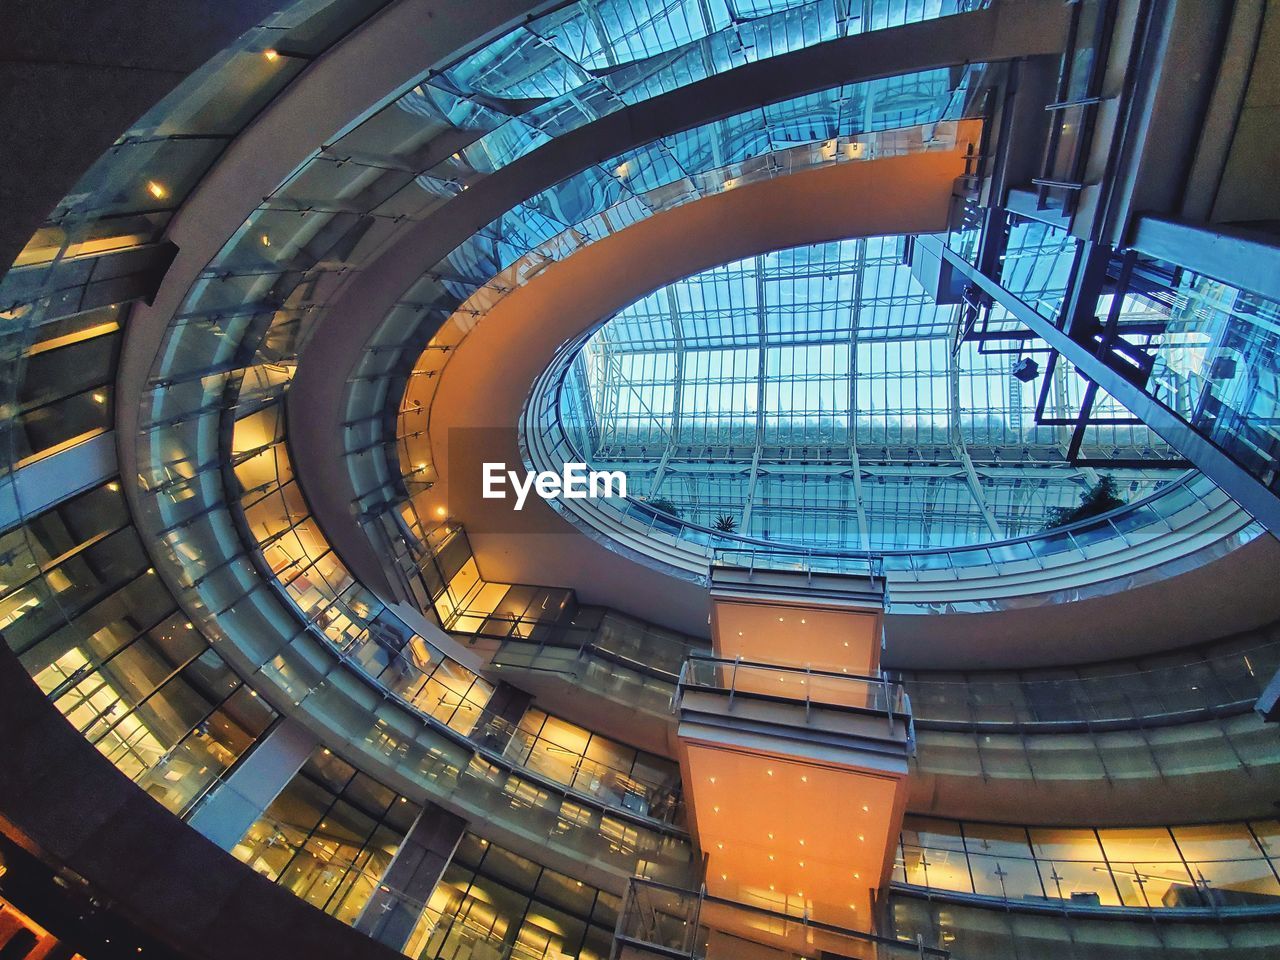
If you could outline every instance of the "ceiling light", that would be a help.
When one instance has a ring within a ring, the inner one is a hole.
[[[157,181],[148,181],[146,185],[147,192],[154,198],[158,200],[164,200],[168,195],[168,191],[166,187]]]
[[[277,50],[269,48],[263,51],[264,58],[269,62],[273,62],[279,59],[280,54]]]
[[[863,834],[859,834],[858,837],[859,842],[863,842],[865,841],[865,837]]]
[[[865,812],[869,812],[869,805],[867,804],[863,804],[861,809]]]

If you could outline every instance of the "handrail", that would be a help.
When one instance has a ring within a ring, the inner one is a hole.
[[[750,660],[745,660],[740,657],[732,658],[721,657],[708,653],[695,651],[688,655],[687,662],[693,661],[726,664],[751,668],[761,668],[775,671],[803,673],[809,676],[828,677],[839,680],[862,681],[867,683],[880,684],[886,682],[885,674],[871,675],[855,674],[817,669],[813,669],[810,665],[798,666]]]
[[[1216,654],[1212,649],[1188,651],[1186,661],[1142,669],[1121,663],[1115,671],[1080,677],[1013,676],[1007,679],[943,679],[885,674],[901,685],[905,702],[919,705],[918,712],[908,709],[912,729],[975,730],[1039,729],[1047,732],[1094,731],[1128,728],[1140,722],[1187,722],[1248,712],[1267,679],[1280,667],[1280,640],[1263,641]],[[715,656],[691,647],[681,659],[680,676],[630,661],[630,669],[661,684],[670,684],[674,693],[689,683],[684,671],[690,661],[716,660]],[[578,644],[542,643],[549,649],[573,650],[580,656],[596,656],[616,662],[588,633]],[[1124,703],[1113,692],[1120,687],[1143,690],[1146,707],[1130,698]],[[502,639],[504,644],[524,646],[533,643],[514,633]],[[1042,689],[1047,693],[1042,701],[1036,694]],[[1122,705],[1122,710],[1111,710],[1108,705]]]
[[[793,916],[753,905],[707,894],[705,884],[694,890],[685,889],[661,882],[633,876],[629,883],[619,915],[615,939],[649,946],[649,941],[631,937],[626,932],[628,908],[636,906],[636,892],[644,887],[674,895],[682,900],[692,901],[692,905],[682,923],[692,928],[689,933],[695,936],[704,903],[725,907],[734,911],[793,925],[805,930],[828,934],[834,937],[876,946],[891,951],[910,951],[918,956],[945,959],[952,955],[944,949],[882,936],[873,933],[841,927],[805,916]],[[684,957],[693,956],[692,952],[681,952],[672,950],[671,955]],[[680,919],[680,915],[670,914],[674,919]]]

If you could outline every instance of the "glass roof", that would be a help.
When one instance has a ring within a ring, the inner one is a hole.
[[[1043,528],[1053,508],[1074,506],[1099,474],[1066,461],[1071,426],[1037,424],[1036,407],[1042,378],[1024,383],[1010,375],[1019,354],[986,352],[975,342],[956,344],[959,307],[935,304],[904,264],[905,237],[876,237],[785,250],[714,268],[659,289],[621,311],[592,334],[574,360],[561,397],[562,421],[587,461],[598,467],[627,471],[631,496],[660,503],[685,520],[709,526],[730,524],[739,534],[819,548],[913,549],[967,544],[1032,534]],[[1118,423],[1092,429],[1112,459],[1148,459],[1166,448],[1142,425]],[[1136,500],[1176,474],[1156,461],[1149,466],[1110,470],[1124,500]],[[1069,418],[1079,388],[1074,373],[1062,371],[1047,389],[1045,416]]]

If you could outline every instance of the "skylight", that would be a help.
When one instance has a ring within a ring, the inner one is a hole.
[[[625,469],[632,495],[684,520],[773,541],[822,548],[915,549],[999,540],[1039,532],[1056,508],[1073,506],[1100,476],[1065,460],[1071,427],[1037,424],[1036,407],[1043,377],[1024,383],[1010,374],[1021,354],[985,351],[977,342],[956,343],[959,306],[935,304],[903,262],[905,237],[876,237],[785,250],[714,268],[659,289],[621,311],[590,336],[574,360],[561,397],[562,422],[588,463],[603,469]],[[1128,449],[1147,457],[1162,443],[1143,426],[1119,423],[1093,429],[1092,440],[1120,460]],[[1157,464],[1109,471],[1123,500],[1137,499],[1174,475]],[[1058,373],[1046,395],[1046,417],[1070,417],[1078,387],[1073,373]]]

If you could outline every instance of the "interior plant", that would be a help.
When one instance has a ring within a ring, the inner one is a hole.
[[[1059,507],[1048,510],[1045,530],[1064,526],[1105,513],[1124,505],[1126,501],[1119,496],[1114,479],[1109,476],[1104,476],[1081,494],[1079,504],[1073,507]]]

